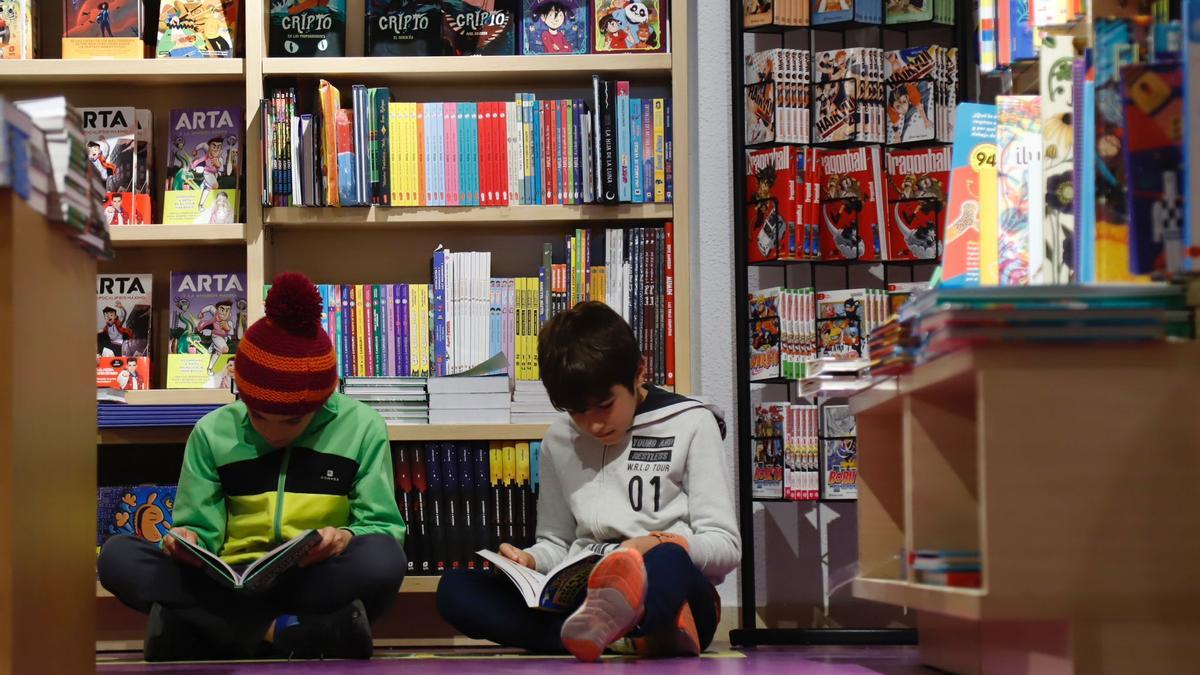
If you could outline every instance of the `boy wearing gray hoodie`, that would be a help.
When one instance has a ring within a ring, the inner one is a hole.
[[[641,655],[696,655],[710,644],[719,618],[719,602],[714,588],[740,561],[740,541],[722,441],[726,427],[718,409],[647,384],[642,356],[632,330],[612,309],[600,302],[584,302],[552,318],[541,330],[538,348],[540,375],[553,404],[570,414],[551,425],[542,443],[536,543],[524,550],[502,543],[499,553],[516,562],[544,573],[585,548],[605,555],[591,573],[581,605],[567,615],[530,609],[510,581],[497,573],[459,570],[447,573],[440,582],[437,599],[441,616],[467,636],[542,652],[569,651],[582,660],[596,661],[607,647],[627,636]]]

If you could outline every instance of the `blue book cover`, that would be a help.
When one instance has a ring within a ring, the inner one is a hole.
[[[445,521],[444,526],[447,544],[446,553],[446,569],[459,568],[465,556],[462,549],[463,510],[460,488],[460,477],[457,454],[455,444],[449,441],[440,443],[441,477],[443,492]]]
[[[530,461],[531,483],[531,488],[536,495],[540,481],[540,465],[541,441],[532,441],[530,444]]]
[[[1035,45],[1034,30],[1030,17],[1029,0],[1010,0],[1009,7],[1009,23],[1011,34],[1011,57],[1013,62],[1035,60],[1039,56]]]
[[[1090,139],[1082,145],[1081,186],[1077,196],[1081,201],[1080,218],[1077,222],[1078,252],[1077,276],[1079,284],[1095,283],[1097,278],[1096,255],[1096,180],[1097,172],[1095,146],[1090,140],[1096,137],[1096,120],[1095,81],[1088,80],[1083,83],[1083,107],[1079,114],[1082,120],[1084,138]]]
[[[851,21],[854,16],[854,0],[814,0],[811,19],[812,25],[823,25]]]
[[[370,149],[372,145],[369,133],[369,120],[371,113],[367,88],[363,85],[353,85],[352,90],[353,115],[355,174],[355,205],[367,205],[371,203],[370,193],[371,189],[370,173],[371,157]]]
[[[533,134],[532,121],[533,94],[528,93],[518,94],[520,105],[520,117],[522,128],[522,137],[523,141],[520,160],[522,164],[522,185],[521,204],[526,205],[538,204],[535,196],[533,167],[532,162]]]
[[[673,127],[672,100],[668,98],[664,102],[664,148],[665,166],[664,173],[665,177],[664,198],[665,203],[673,203]]]
[[[97,548],[113,536],[125,535],[138,537],[153,543],[160,543],[173,525],[172,512],[177,489],[175,485],[141,485],[132,487],[121,486],[97,488]]]
[[[644,203],[643,175],[642,177],[643,166],[641,130],[642,126],[642,100],[638,98],[632,98],[629,105],[629,127],[630,131],[628,142],[630,150],[631,172],[631,202],[636,203]]]
[[[409,284],[397,284],[394,289],[398,327],[396,331],[396,339],[397,349],[399,353],[398,374],[402,376],[410,376],[412,372],[412,367],[410,350],[411,346],[410,336],[411,326],[410,317]]]
[[[655,154],[652,147],[653,129],[653,99],[642,99],[642,108],[641,117],[642,121],[641,140],[643,151],[643,164],[642,175],[644,203],[654,203],[654,198]]]
[[[855,21],[860,23],[875,24],[879,24],[883,23],[884,17],[882,0],[853,0],[854,6]],[[931,3],[936,0],[925,0]]]
[[[424,442],[421,453],[424,460],[426,487],[424,494],[426,510],[423,515],[427,531],[430,535],[428,554],[431,560],[431,570],[445,571],[446,567],[447,537],[448,521],[444,503],[444,484],[442,472],[441,451],[437,442]]]
[[[482,204],[482,191],[480,169],[482,160],[480,147],[478,103],[470,101],[467,105],[467,129],[468,133],[470,157],[468,175],[471,191],[471,205],[478,206]]]
[[[585,54],[589,52],[590,19],[589,0],[522,0],[520,54],[527,55]]]
[[[631,201],[631,175],[629,142],[630,137],[629,118],[629,82],[621,81],[617,83],[616,109],[617,131],[618,165],[618,201],[627,202]]]
[[[1184,69],[1185,119],[1194,122],[1185,125],[1184,134],[1185,213],[1187,214],[1181,243],[1185,254],[1182,263],[1183,270],[1190,273],[1200,272],[1200,131],[1194,121],[1200,118],[1200,0],[1182,0],[1183,21],[1182,48]]]
[[[458,204],[465,206],[471,205],[469,170],[470,165],[469,140],[467,125],[467,104],[463,102],[454,103],[454,114],[457,137],[457,160],[456,164],[458,180]]]
[[[433,254],[433,324],[434,338],[433,342],[434,352],[434,375],[443,376],[447,375],[446,366],[446,287],[445,266],[449,252],[439,247]]]

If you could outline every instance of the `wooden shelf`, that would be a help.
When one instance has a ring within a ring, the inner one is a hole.
[[[245,246],[245,227],[242,223],[231,224],[199,225],[170,225],[158,224],[110,226],[110,234],[115,248],[215,245]]]
[[[330,58],[266,58],[263,63],[264,76],[317,77],[324,78],[359,77],[376,81],[448,85],[512,83],[570,82],[590,86],[590,74],[653,77],[667,79],[671,76],[672,58],[671,54],[615,54],[605,55],[438,57],[352,57]]]
[[[366,228],[400,226],[437,226],[459,224],[482,224],[510,228],[534,223],[544,224],[615,220],[663,220],[673,218],[673,204],[624,204],[615,206],[595,205],[530,205],[503,207],[376,207],[320,208],[280,207],[264,209],[264,222],[275,229],[316,229],[357,227]]]
[[[441,578],[437,576],[409,576],[404,579],[399,592],[402,594],[414,594],[418,593],[425,594],[435,593],[438,587]],[[115,598],[114,595],[102,587],[98,579],[96,582],[96,597],[102,599]]]
[[[77,84],[90,87],[103,83],[128,83],[140,86],[155,85],[183,86],[202,83],[244,82],[245,65],[243,59],[152,59],[130,60],[82,60],[36,59],[0,62],[0,84],[7,86],[58,84]]]
[[[853,591],[855,596],[864,599],[970,619],[981,619],[986,591],[982,589],[933,586],[909,583],[904,581],[867,578],[859,578],[853,581]]]
[[[509,424],[505,425],[388,425],[390,441],[446,441],[539,440],[545,435],[548,424]],[[100,428],[97,437],[97,444],[114,445],[183,444],[191,432],[192,426],[167,427]]]

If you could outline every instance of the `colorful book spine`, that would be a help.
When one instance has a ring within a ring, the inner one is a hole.
[[[996,170],[996,106],[971,103],[959,104],[956,126],[956,139],[953,146],[942,265],[942,284],[949,288],[997,284],[997,254],[994,242],[998,241],[995,216],[997,205],[995,198]]]
[[[627,202],[632,199],[631,184],[631,157],[629,149],[630,135],[630,123],[629,114],[630,100],[629,81],[618,81],[616,86],[618,163],[618,197],[620,201]]]
[[[1182,268],[1186,273],[1200,273],[1200,131],[1193,122],[1184,126],[1185,214],[1181,246],[1183,250]],[[1183,51],[1181,60],[1184,65],[1185,120],[1200,120],[1200,0],[1182,0],[1183,22]]]
[[[1043,272],[1044,260],[1042,169],[1042,152],[1040,96],[997,96],[997,143],[999,242],[998,272],[1000,285],[1024,285],[1045,283]]]

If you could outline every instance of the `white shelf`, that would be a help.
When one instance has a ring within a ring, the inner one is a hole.
[[[433,57],[351,57],[329,58],[268,58],[263,61],[264,76],[313,77],[327,78],[360,77],[374,81],[428,83],[452,85],[469,84],[560,82],[574,82],[590,86],[590,74],[658,77],[665,79],[670,77],[672,62],[671,54],[614,54],[608,55]]]
[[[242,82],[245,77],[245,65],[243,59],[151,59],[129,60],[87,60],[33,59],[35,60],[0,61],[0,85],[9,86],[58,84],[75,84],[92,86],[103,83],[127,83],[139,86],[156,85],[169,85],[182,86],[203,83]]]

